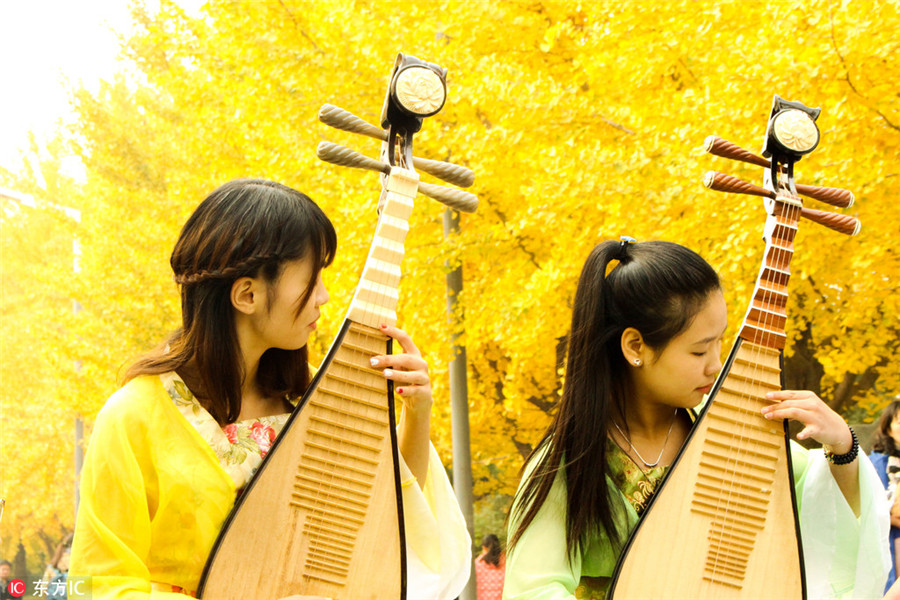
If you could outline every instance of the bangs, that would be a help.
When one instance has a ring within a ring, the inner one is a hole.
[[[321,271],[331,265],[336,255],[337,245],[336,233],[332,224],[320,207],[307,197],[303,196],[290,220],[294,227],[284,227],[287,238],[302,242],[300,247],[296,248],[297,259],[309,258],[313,266],[309,284],[295,311],[295,318],[299,318],[301,312],[308,303],[314,292]]]

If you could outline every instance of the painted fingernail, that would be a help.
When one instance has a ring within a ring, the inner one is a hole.
[[[383,324],[382,325],[381,323],[380,328],[383,330],[387,328],[387,325]]]
[[[390,369],[385,369],[384,372],[384,376],[386,377],[390,377],[393,375],[393,371]]]
[[[403,388],[396,388],[397,393],[399,394],[403,394],[404,392]]]
[[[371,366],[374,367],[378,365],[379,363],[378,359],[374,358],[371,358],[370,361]]]

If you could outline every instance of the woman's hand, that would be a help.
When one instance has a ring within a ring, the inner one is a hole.
[[[403,350],[403,354],[381,355],[371,358],[371,363],[374,368],[384,369],[383,373],[386,379],[393,381],[395,394],[402,399],[404,409],[416,414],[430,414],[432,403],[432,395],[427,363],[422,357],[420,352],[410,337],[404,330],[394,327],[383,325],[381,331],[398,342]]]
[[[805,425],[796,437],[801,440],[811,438],[822,444],[825,450],[835,455],[841,455],[850,452],[853,446],[853,438],[849,427],[845,420],[822,401],[817,395],[810,391],[795,391],[785,390],[766,394],[766,398],[779,402],[761,409],[766,419],[793,419]],[[842,465],[829,464],[830,471],[849,506],[857,517],[860,512],[859,459]]]
[[[812,391],[795,391],[785,390],[766,394],[767,399],[781,401],[763,408],[762,412],[766,419],[789,419],[801,422],[805,427],[796,435],[799,440],[811,438],[820,443],[830,452],[837,455],[845,454],[852,449],[853,441],[849,427],[842,417],[833,410]]]
[[[395,397],[402,398],[403,408],[398,425],[398,446],[403,459],[422,489],[425,485],[430,455],[430,417],[433,400],[427,363],[407,333],[399,328],[383,325],[380,330],[398,342],[403,350],[402,354],[376,356],[371,359],[372,367],[384,369],[384,377],[394,382]]]

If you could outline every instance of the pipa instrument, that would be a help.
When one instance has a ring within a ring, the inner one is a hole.
[[[215,600],[278,599],[292,595],[314,595],[340,600],[399,600],[406,597],[405,545],[393,389],[380,371],[370,368],[371,357],[391,352],[390,340],[378,327],[395,324],[401,261],[414,197],[418,191],[436,198],[458,210],[473,211],[478,203],[474,195],[453,188],[419,183],[415,167],[457,185],[471,185],[474,174],[464,167],[412,157],[412,136],[421,129],[424,117],[438,113],[446,97],[445,68],[400,54],[395,64],[382,114],[382,129],[332,105],[323,106],[318,116],[326,125],[382,139],[382,160],[371,159],[346,148],[323,142],[316,151],[321,159],[337,164],[375,170],[383,173],[377,225],[369,253],[342,327],[309,387],[258,470],[237,501],[209,557],[199,588],[200,597]]]
[[[843,189],[794,185],[793,164],[818,145],[819,135],[815,122],[820,111],[775,97],[761,157],[717,137],[706,138],[707,152],[765,167],[762,187],[720,173],[708,172],[704,182],[710,189],[763,196],[767,213],[764,256],[753,296],[731,352],[683,447],[626,544],[610,584],[609,597],[617,600],[642,599],[805,599],[806,593],[787,424],[765,420],[761,413],[768,392],[782,389],[781,361],[786,339],[785,329],[790,266],[799,219],[804,217],[851,236],[859,231],[859,222],[852,217],[804,208],[799,193],[845,208],[853,202],[853,194]]]

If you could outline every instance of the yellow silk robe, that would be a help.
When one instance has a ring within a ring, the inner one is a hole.
[[[82,472],[81,493],[69,576],[91,578],[92,599],[183,600],[189,596],[168,589],[196,590],[206,560],[235,499],[235,482],[223,469],[211,447],[177,409],[157,376],[141,376],[129,382],[111,397],[97,417]],[[407,534],[409,598],[453,598],[469,578],[470,538],[442,466],[433,448],[424,490],[416,484],[405,464],[401,464],[405,521]]]

